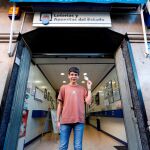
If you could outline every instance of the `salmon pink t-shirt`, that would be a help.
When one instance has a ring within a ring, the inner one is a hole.
[[[87,90],[83,87],[79,85],[70,85],[69,84],[61,86],[58,97],[58,100],[62,101],[63,105],[61,120],[61,124],[75,123],[80,122],[80,123],[84,123],[84,102],[87,95]]]

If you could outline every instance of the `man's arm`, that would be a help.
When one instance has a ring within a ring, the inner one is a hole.
[[[85,99],[86,103],[89,105],[90,105],[92,100],[91,96],[92,98],[91,90],[88,90],[88,94],[86,98]]]
[[[62,111],[63,105],[61,101],[58,102],[57,111],[57,124],[58,130],[60,127],[60,118]]]
[[[88,92],[87,97],[85,99],[86,102],[89,106],[91,104],[92,98],[91,89],[92,83],[89,79],[87,82],[87,86]]]

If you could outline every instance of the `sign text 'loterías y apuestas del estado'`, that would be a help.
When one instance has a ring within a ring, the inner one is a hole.
[[[67,3],[78,2],[82,2],[97,3],[105,3],[103,4],[112,3],[120,3],[135,4],[143,4],[147,2],[147,0],[8,0],[11,2],[52,2]]]

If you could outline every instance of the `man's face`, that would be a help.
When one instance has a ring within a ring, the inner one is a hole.
[[[68,75],[68,77],[70,81],[70,82],[75,83],[76,83],[79,78],[79,77],[78,73],[72,72],[71,71]]]

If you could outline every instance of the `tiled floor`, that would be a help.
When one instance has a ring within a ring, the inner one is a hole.
[[[117,150],[112,146],[123,145],[121,144],[115,140],[101,132],[96,130],[95,128],[86,125],[85,127],[83,141],[83,150]],[[46,134],[43,138],[39,139],[25,148],[25,150],[58,150],[59,141],[59,137],[58,135],[50,134]],[[73,134],[71,134],[69,146],[68,150],[73,150]]]

